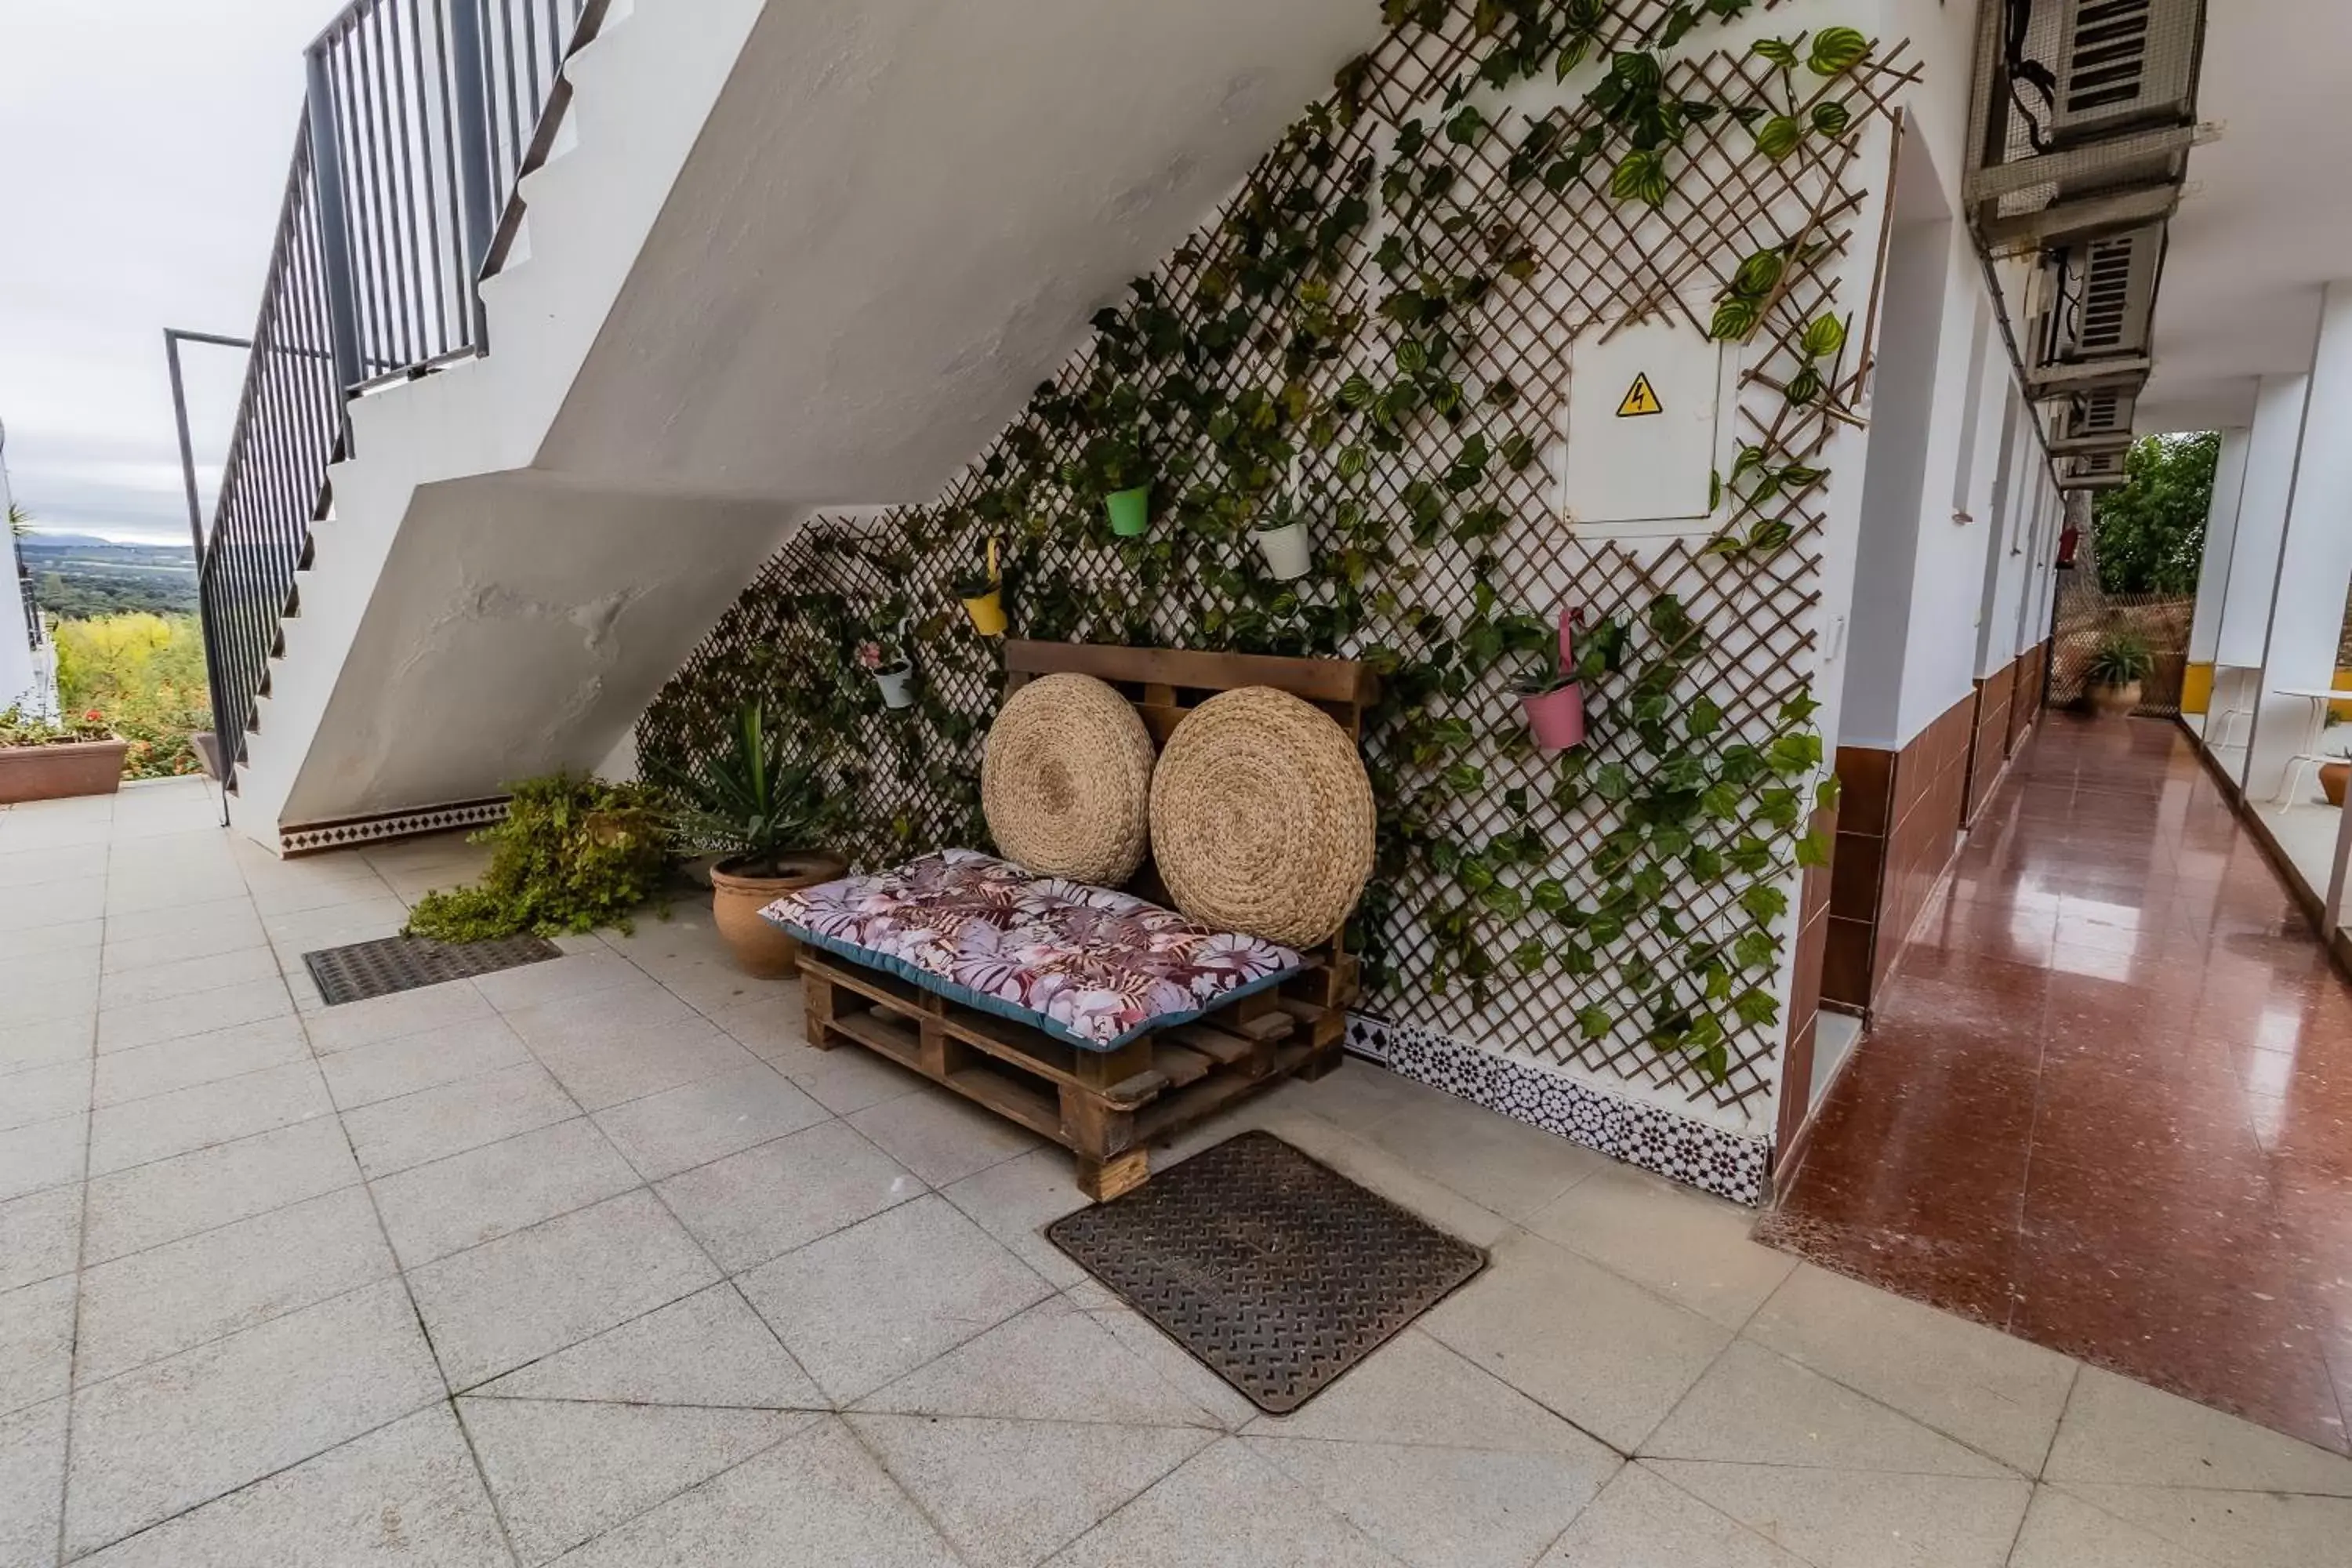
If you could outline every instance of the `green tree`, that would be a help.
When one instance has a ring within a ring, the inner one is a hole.
[[[2198,586],[2206,526],[2221,446],[2219,433],[2143,437],[2131,447],[2126,462],[2127,485],[2099,494],[2095,505],[2095,551],[2101,587],[2110,594],[2194,595]]]

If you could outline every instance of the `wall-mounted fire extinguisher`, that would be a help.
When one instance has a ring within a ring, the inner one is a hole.
[[[2059,538],[2056,566],[2061,569],[2072,569],[2076,563],[2076,556],[2080,534],[2078,528],[2070,524],[2063,530]]]

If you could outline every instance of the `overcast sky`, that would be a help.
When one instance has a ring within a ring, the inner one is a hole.
[[[184,542],[188,529],[161,334],[166,325],[246,337],[254,321],[302,99],[302,47],[337,11],[337,0],[0,0],[0,414],[12,491],[41,528]],[[226,350],[193,348],[190,367],[198,455],[208,493],[232,420],[243,356]]]

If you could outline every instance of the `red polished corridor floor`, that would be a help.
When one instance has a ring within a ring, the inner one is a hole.
[[[1760,1238],[1834,1268],[2344,1453],[2352,1407],[2352,990],[2329,965],[2283,885],[2175,727],[2154,720],[2100,724],[2052,713],[2019,758],[1902,959],[1872,1028],[1832,1092],[1787,1202],[1763,1222]]]

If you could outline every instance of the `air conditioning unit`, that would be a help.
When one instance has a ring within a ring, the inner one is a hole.
[[[2059,481],[2060,490],[2100,490],[2120,489],[2128,482],[2126,451],[2119,450],[2075,458]]]
[[[2056,79],[2049,133],[2053,143],[2063,148],[2145,126],[2189,123],[2193,119],[2203,26],[2204,0],[2065,0],[2061,8],[2058,47],[2053,68]]]
[[[2058,408],[2052,433],[2051,450],[2055,457],[2122,451],[2132,444],[2136,397],[2130,390],[2109,388],[2078,393],[2065,398]]]
[[[2037,394],[2133,387],[2134,374],[2147,370],[2155,300],[2165,250],[2166,226],[2156,223],[2046,252],[2035,290],[2029,379]]]

